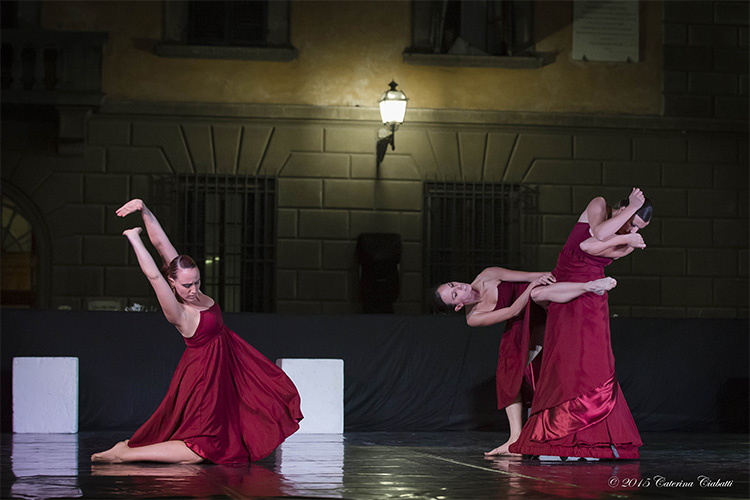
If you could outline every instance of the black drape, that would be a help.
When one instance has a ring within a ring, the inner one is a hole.
[[[271,360],[282,358],[343,358],[345,375],[345,430],[408,430],[412,431],[508,429],[504,412],[496,410],[494,374],[503,326],[468,328],[462,316],[417,316],[379,315],[313,316],[258,314],[225,314],[225,323]],[[79,358],[79,430],[135,429],[148,418],[161,401],[185,345],[181,337],[160,313],[6,310],[1,315],[2,404],[2,431],[12,430],[11,359],[17,356],[74,356]],[[747,432],[748,425],[748,320],[725,319],[660,319],[612,318],[611,325],[617,375],[640,431],[667,431],[671,430]]]

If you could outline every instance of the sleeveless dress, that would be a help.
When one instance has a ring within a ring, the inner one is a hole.
[[[641,439],[615,375],[615,364],[610,338],[608,295],[589,292],[565,304],[550,303],[547,310],[544,353],[529,419],[524,426],[520,438],[509,448],[510,452],[531,455],[552,455],[572,457],[617,458],[638,458]],[[579,244],[590,236],[588,223],[576,223],[560,254],[554,274],[558,282],[585,282],[604,277],[604,267],[613,261],[609,258],[592,256],[580,250]]]
[[[522,313],[505,321],[505,329],[501,339],[496,376],[496,384],[498,409],[502,409],[513,403],[519,392],[523,390],[522,399],[526,404],[530,404],[541,361],[541,354],[536,356],[531,364],[528,363],[528,351],[535,345],[541,345],[545,320],[545,310],[530,298]],[[498,299],[494,310],[498,310],[509,306],[525,291],[529,284],[525,282],[510,282],[504,281],[499,284],[497,289]]]
[[[295,386],[282,370],[228,328],[223,322],[219,306],[215,301],[212,306],[200,312],[199,326],[192,338],[185,338],[186,348],[173,376],[167,394],[154,414],[137,430],[128,443],[133,448],[173,440],[182,440],[194,452],[208,461],[219,464],[245,463],[264,458],[299,428],[299,422],[302,418],[299,395]]]

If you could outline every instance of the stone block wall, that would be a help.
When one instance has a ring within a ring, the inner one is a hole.
[[[534,228],[524,243],[539,270],[551,270],[570,229],[591,198],[602,195],[612,204],[627,196],[634,185],[642,188],[655,205],[655,219],[643,232],[648,248],[611,264],[606,273],[618,279],[618,287],[609,295],[612,312],[621,316],[716,317],[748,317],[748,134],[711,125],[651,119],[555,117],[526,124],[522,118],[461,112],[460,121],[449,115],[420,111],[396,133],[396,147],[377,168],[374,151],[379,124],[368,116],[337,111],[337,120],[324,120],[325,116],[279,118],[280,110],[257,116],[222,118],[219,112],[150,113],[107,111],[92,116],[84,157],[64,158],[49,152],[4,148],[2,178],[38,206],[51,245],[51,305],[85,309],[94,300],[153,303],[153,294],[120,232],[141,222],[135,216],[121,221],[113,210],[132,197],[146,198],[167,228],[173,226],[162,200],[152,198],[158,177],[186,172],[266,175],[278,178],[276,290],[272,290],[278,313],[333,314],[360,312],[355,240],[363,232],[396,232],[402,237],[403,253],[400,270],[401,294],[396,305],[396,313],[421,313],[423,296],[422,193],[423,181],[520,182],[538,191]]]
[[[665,116],[716,118],[748,118],[748,92],[750,85],[748,78],[749,57],[748,44],[749,4],[745,1],[672,0],[664,2],[663,88]]]

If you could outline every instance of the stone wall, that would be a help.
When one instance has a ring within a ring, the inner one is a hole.
[[[672,0],[664,2],[663,90],[664,96],[664,115],[671,116],[717,118],[748,118],[748,89],[750,85],[748,78],[748,43],[749,3],[742,1],[719,1]]]
[[[355,249],[357,235],[363,232],[398,232],[402,237],[401,290],[396,313],[421,313],[424,290],[422,260],[422,188],[424,180],[506,181],[523,183],[538,190],[538,231],[525,242],[541,271],[553,268],[558,253],[576,219],[591,198],[602,194],[611,204],[628,195],[632,186],[640,186],[655,205],[655,219],[643,233],[648,247],[609,266],[608,274],[618,279],[618,287],[610,295],[612,313],[624,316],[715,317],[748,317],[748,132],[713,122],[647,118],[550,116],[413,110],[396,134],[396,147],[378,168],[374,157],[378,126],[376,110],[270,106],[247,109],[232,107],[160,106],[154,103],[113,103],[92,116],[83,157],[66,158],[14,140],[5,120],[2,178],[38,206],[51,246],[51,305],[85,309],[91,300],[115,299],[124,304],[154,300],[121,231],[140,222],[136,219],[118,220],[113,211],[129,198],[142,197],[155,207],[154,188],[157,177],[185,172],[264,175],[278,177],[277,313],[358,313]],[[167,227],[173,226],[166,212],[155,210]],[[18,140],[31,132],[19,123]]]

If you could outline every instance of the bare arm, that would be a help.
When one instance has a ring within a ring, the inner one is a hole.
[[[173,259],[179,255],[167,236],[157,219],[142,200],[138,199],[133,199],[118,209],[116,213],[119,217],[124,217],[133,212],[140,211],[150,240],[159,253],[165,266],[171,263]]]
[[[634,248],[635,247],[619,246],[601,254],[602,256],[611,258],[615,260],[628,255],[633,252]]]
[[[639,188],[634,188],[629,197],[629,204],[622,212],[608,219],[606,217],[606,203],[603,197],[597,197],[590,202],[579,221],[584,222],[588,222],[592,236],[600,241],[604,241],[614,236],[617,231],[627,222],[644,203],[645,197]]]
[[[155,262],[143,243],[140,236],[141,227],[131,229],[127,230],[123,233],[128,239],[133,248],[142,271],[149,281],[156,294],[163,312],[167,320],[176,327],[182,333],[186,331],[187,321],[187,317],[184,306],[178,302],[174,295],[168,282],[163,276]]]
[[[499,267],[490,267],[483,270],[477,278],[481,279],[483,281],[490,279],[498,279],[502,281],[515,282],[531,282],[543,276],[550,275],[550,273],[542,272],[531,272],[511,270]]]
[[[554,278],[548,273],[537,273],[541,275],[530,282],[530,284],[524,291],[510,306],[496,310],[490,311],[478,311],[475,309],[468,313],[466,317],[467,324],[472,327],[483,326],[487,326],[500,323],[518,315],[524,310],[529,300],[532,290],[536,287],[542,285],[546,285],[554,282]]]
[[[587,239],[580,243],[579,247],[585,252],[595,256],[601,256],[616,259],[620,258],[629,254],[636,248],[644,249],[646,245],[641,235],[636,233],[630,233],[623,235],[616,235],[605,241],[601,241],[593,237]]]

